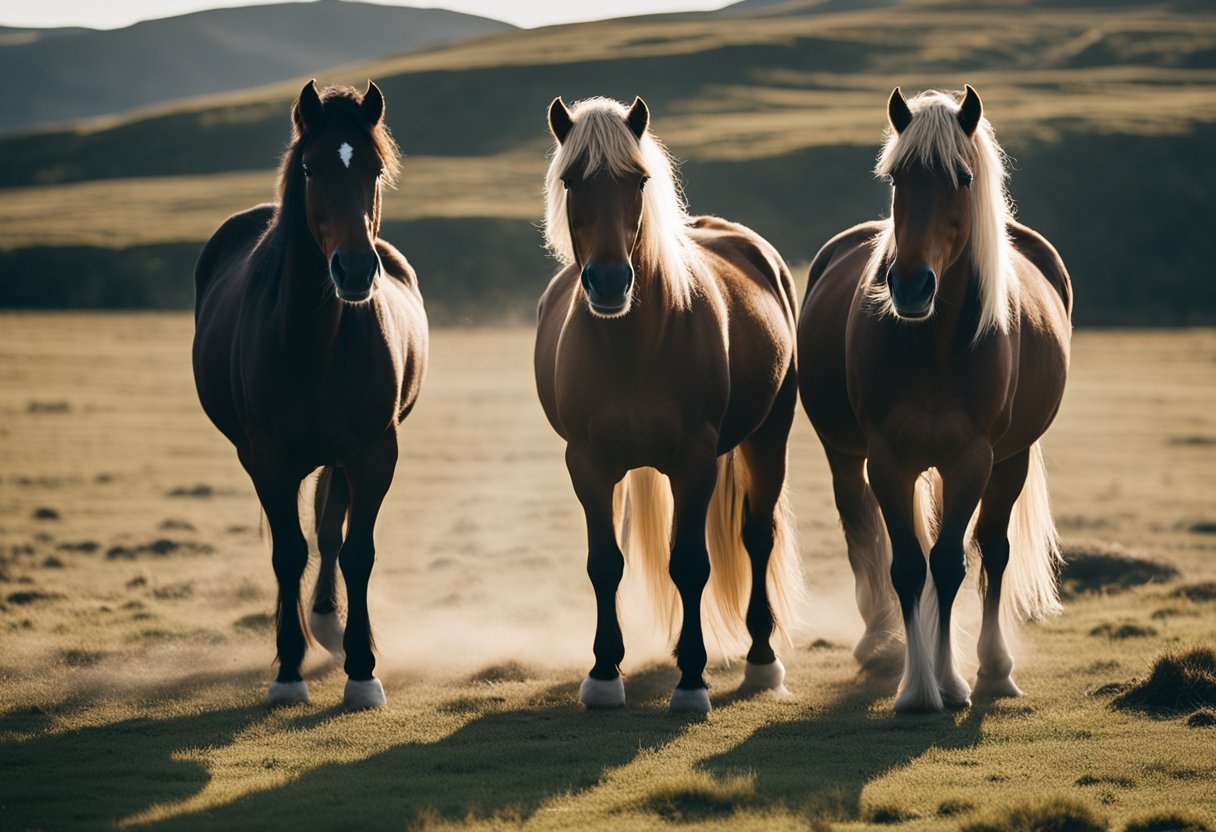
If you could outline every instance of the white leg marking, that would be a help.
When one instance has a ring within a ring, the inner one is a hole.
[[[298,704],[308,704],[310,700],[306,683],[302,680],[299,681],[287,682],[272,681],[269,686],[265,704],[271,707],[286,706]]]
[[[607,708],[620,708],[625,706],[626,702],[622,676],[618,675],[614,680],[600,680],[587,676],[580,685],[579,696],[580,702],[590,709]]]
[[[915,713],[940,712],[944,707],[919,618],[919,609],[914,609],[906,622],[905,637],[907,648],[904,672],[895,702],[895,711],[901,713]]]
[[[707,688],[700,688],[693,690],[687,690],[676,687],[673,691],[669,705],[669,713],[693,713],[706,714],[712,709]]]
[[[743,695],[751,695],[762,692],[771,691],[780,696],[787,696],[790,692],[784,687],[785,669],[779,658],[768,664],[756,664],[746,661],[744,671],[744,677],[738,692]]]
[[[343,705],[348,710],[358,710],[385,707],[386,699],[380,679],[372,677],[372,679],[358,681],[351,679],[347,680],[344,691]]]
[[[985,610],[978,646],[978,652],[980,663],[974,692],[977,697],[990,698],[1013,697],[1021,696],[1022,692],[1011,678],[1013,660],[1005,642],[1000,624],[999,608],[994,604],[985,604],[992,609]]]

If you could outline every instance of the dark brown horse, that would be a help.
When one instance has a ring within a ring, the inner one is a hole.
[[[259,206],[229,218],[204,247],[196,268],[196,330],[193,353],[196,387],[205,413],[233,444],[254,485],[270,528],[278,593],[277,645],[280,668],[266,699],[272,705],[309,701],[300,670],[307,641],[300,611],[300,584],[309,556],[298,509],[301,482],[317,468],[324,468],[318,484],[316,522],[321,565],[313,609],[313,628],[327,648],[345,654],[347,708],[383,706],[385,693],[373,673],[375,664],[367,606],[367,588],[374,558],[373,532],[380,506],[393,478],[398,452],[398,426],[415,404],[425,370],[428,328],[415,274],[400,252],[378,237],[382,189],[398,171],[400,154],[383,122],[384,99],[372,82],[364,95],[351,88],[331,87],[320,94],[312,81],[304,87],[293,107],[294,138],[281,163],[278,204]],[[347,589],[347,619],[344,634],[336,611],[335,564],[340,564]]]
[[[800,590],[801,578],[785,496],[786,445],[796,403],[794,288],[787,268],[774,248],[749,229],[713,217],[689,218],[679,194],[668,155],[648,131],[648,110],[639,98],[631,107],[596,97],[568,109],[559,98],[550,106],[549,123],[558,145],[548,174],[546,232],[550,250],[567,265],[551,282],[540,303],[535,365],[539,396],[550,423],[567,442],[566,463],[588,525],[588,569],[598,606],[594,667],[580,689],[580,700],[590,707],[623,706],[626,697],[618,668],[625,652],[615,603],[627,556],[643,572],[672,620],[682,617],[676,656],[682,675],[669,704],[673,711],[707,712],[711,705],[703,672],[708,659],[702,625],[702,595],[709,583],[704,612],[728,636],[745,617],[749,642],[744,687],[751,690],[782,688],[784,671],[769,642],[775,627],[787,623],[787,596]]]
[[[982,561],[983,624],[979,640],[978,696],[1019,696],[1011,675],[1013,662],[1001,631],[1002,610],[1030,617],[1058,609],[1055,575],[1059,557],[1039,443],[1061,402],[1069,363],[1071,292],[1068,274],[1055,249],[1037,233],[1013,221],[1005,189],[1003,157],[977,95],[969,86],[962,101],[937,91],[921,94],[908,103],[897,88],[889,101],[890,132],[877,169],[893,183],[892,219],[858,225],[829,241],[814,258],[799,326],[800,389],[803,403],[825,448],[856,581],[858,603],[867,628],[855,654],[864,663],[897,646],[901,618],[907,649],[896,711],[932,711],[969,705],[971,689],[954,668],[950,612],[967,567],[965,554],[970,524]],[[926,555],[932,580],[926,593]]]

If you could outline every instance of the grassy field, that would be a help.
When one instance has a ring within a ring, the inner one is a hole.
[[[576,688],[589,663],[595,604],[584,571],[582,519],[565,474],[560,446],[534,401],[528,329],[438,330],[423,400],[407,424],[398,476],[380,521],[372,606],[388,709],[346,715],[339,709],[344,676],[314,650],[307,671],[314,704],[271,713],[260,705],[273,660],[273,579],[251,488],[231,450],[200,412],[190,383],[188,315],[7,315],[0,319],[0,773],[0,829],[307,827],[461,829],[669,828],[954,830],[1055,798],[1074,802],[1116,831],[1156,811],[1182,811],[1216,829],[1216,727],[1190,727],[1186,716],[1113,709],[1113,696],[1164,651],[1216,644],[1216,606],[1202,586],[1216,578],[1216,331],[1077,333],[1070,392],[1045,445],[1057,518],[1069,552],[1130,555],[1087,577],[1060,617],[1022,629],[1015,652],[1025,698],[922,719],[894,717],[890,682],[858,677],[849,650],[860,628],[823,457],[805,419],[798,418],[791,448],[792,484],[811,596],[804,624],[784,652],[793,699],[738,699],[739,666],[717,663],[709,673],[716,709],[704,720],[670,717],[663,708],[676,677],[661,638],[626,588],[627,711],[587,714],[576,703]],[[1172,565],[1181,574],[1164,582],[1136,585],[1151,563]],[[966,591],[961,614],[976,633],[973,593]]]

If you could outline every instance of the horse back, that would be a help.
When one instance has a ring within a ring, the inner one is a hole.
[[[1072,314],[1073,300],[1070,277],[1058,252],[1042,235],[1030,228],[1017,222],[1010,222],[1008,226],[1011,239],[1016,249],[1039,270],[1061,299],[1069,320]]]
[[[196,304],[195,311],[197,316],[203,298],[218,276],[232,270],[228,267],[249,256],[273,219],[276,209],[275,204],[265,203],[232,215],[224,221],[204,246],[196,262],[195,271]]]

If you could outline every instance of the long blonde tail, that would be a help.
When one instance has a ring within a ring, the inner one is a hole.
[[[1027,478],[1022,491],[1014,505],[1009,526],[1010,555],[1002,585],[1002,611],[1020,620],[1034,619],[1060,612],[1057,577],[1062,561],[1057,533],[1051,511],[1043,455],[1040,442],[1030,447]]]
[[[708,510],[706,531],[711,570],[702,604],[702,615],[708,653],[720,658],[733,658],[751,646],[744,619],[751,590],[751,564],[742,537],[749,475],[741,454],[733,451],[719,458],[717,483]],[[673,503],[668,480],[652,468],[631,470],[616,492],[616,514],[619,536],[627,561],[641,569],[659,618],[669,623],[669,638],[673,639],[681,622],[678,595],[668,573],[672,533]],[[795,625],[794,612],[804,592],[803,581],[793,519],[786,491],[784,487],[776,511],[773,548],[768,565],[767,587],[770,606],[779,636],[788,642],[790,629]]]

